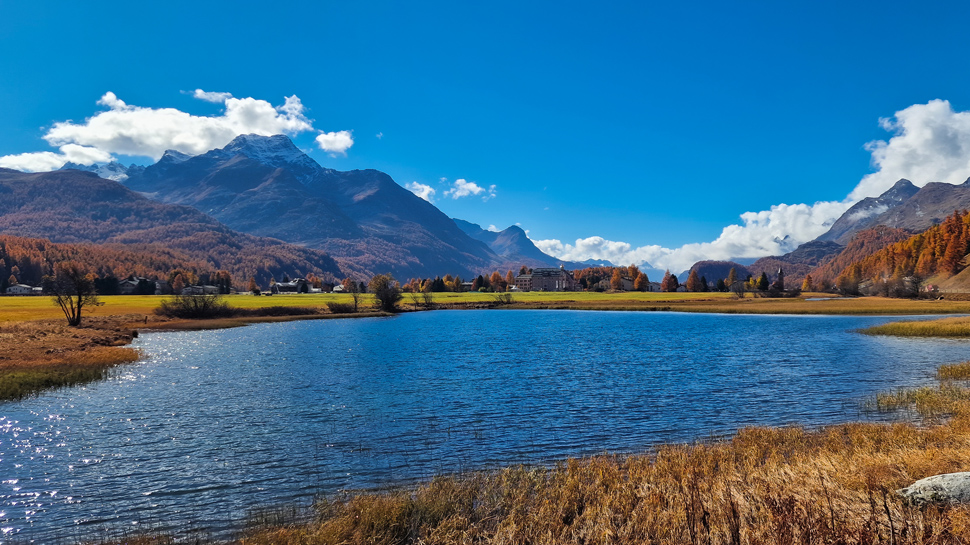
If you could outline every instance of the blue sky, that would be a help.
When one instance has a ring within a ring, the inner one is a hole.
[[[487,226],[520,223],[542,247],[574,258],[599,253],[675,266],[705,252],[718,259],[741,251],[749,237],[805,239],[852,200],[845,200],[866,175],[878,174],[868,191],[876,194],[886,179],[908,173],[918,185],[963,176],[967,161],[954,160],[953,142],[963,151],[964,109],[970,109],[968,53],[963,25],[970,9],[960,3],[820,2],[798,4],[770,2],[620,3],[521,2],[315,3],[269,7],[264,3],[156,2],[152,3],[0,2],[0,132],[0,156],[58,150],[43,139],[54,123],[72,120],[76,125],[109,108],[96,102],[109,91],[132,107],[177,109],[198,116],[221,116],[227,105],[197,100],[190,91],[224,92],[281,106],[286,96],[298,96],[314,129],[293,133],[294,140],[324,166],[340,169],[377,168],[403,185],[417,182],[435,188],[434,202],[445,213]],[[313,139],[320,132],[352,131],[353,145],[342,154],[321,150]],[[458,178],[494,190],[494,198],[446,196]],[[749,235],[741,213],[767,211],[780,204],[808,206],[763,215],[760,234]],[[734,236],[737,244],[698,247],[675,260],[670,252],[690,243],[707,243]],[[875,140],[888,141],[882,164],[871,164]],[[928,126],[954,138],[941,144],[935,136],[914,140]],[[752,253],[786,247],[751,241]],[[817,201],[840,204],[808,210]],[[880,118],[895,119],[896,125],[880,126]]]

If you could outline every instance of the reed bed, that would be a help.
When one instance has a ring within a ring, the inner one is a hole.
[[[105,378],[112,367],[122,364],[136,362],[141,355],[136,349],[112,347],[94,347],[81,352],[72,353],[65,356],[53,356],[44,366],[21,366],[0,370],[0,401],[5,400],[21,399],[41,391],[54,388],[81,384]]]
[[[926,321],[913,321],[893,322],[864,329],[859,332],[870,335],[886,335],[916,337],[934,337],[953,338],[970,337],[970,317],[952,317]]]
[[[970,361],[966,361],[958,363],[941,365],[937,370],[937,378],[941,380],[970,380]]]
[[[249,545],[278,544],[472,544],[726,544],[954,544],[970,542],[970,506],[946,506],[918,508],[905,504],[895,491],[929,475],[970,469],[970,390],[944,382],[939,387],[899,392],[880,406],[885,410],[909,409],[936,423],[919,426],[908,423],[854,423],[813,430],[798,428],[743,428],[729,441],[660,447],[653,455],[603,456],[565,461],[551,468],[514,467],[493,472],[441,477],[413,489],[384,493],[357,493],[320,500],[312,523],[274,524],[252,530],[238,542]]]

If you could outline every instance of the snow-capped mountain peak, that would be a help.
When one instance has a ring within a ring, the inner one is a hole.
[[[71,169],[96,173],[99,177],[120,182],[122,182],[128,179],[128,168],[117,162],[113,161],[109,163],[99,163],[91,165],[82,165],[71,162],[66,163],[60,170]]]
[[[306,183],[315,175],[324,170],[319,164],[294,145],[292,141],[284,135],[263,136],[254,134],[239,135],[220,151],[230,156],[243,155],[260,163],[277,168],[286,168],[298,178],[301,182]]]

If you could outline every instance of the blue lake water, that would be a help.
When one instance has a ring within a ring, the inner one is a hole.
[[[395,317],[279,323],[216,331],[143,334],[134,344],[148,356],[143,362],[118,369],[109,380],[55,391],[20,402],[0,403],[0,541],[67,541],[148,529],[168,531],[192,527],[226,537],[255,505],[310,505],[314,496],[348,489],[393,486],[438,474],[519,464],[542,464],[567,457],[609,452],[642,452],[661,442],[690,441],[728,433],[747,425],[819,425],[861,419],[860,401],[880,390],[930,383],[937,364],[968,359],[968,341],[866,337],[851,330],[891,320],[883,317],[705,315],[669,313],[492,310],[413,313]]]

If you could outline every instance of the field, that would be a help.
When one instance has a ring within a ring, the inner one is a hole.
[[[748,297],[740,301],[728,293],[651,293],[631,292],[609,293],[581,292],[534,292],[512,293],[512,305],[502,305],[496,302],[496,294],[482,293],[433,293],[433,303],[444,308],[476,308],[486,306],[504,306],[508,308],[526,308],[665,311],[769,314],[836,314],[883,315],[970,314],[970,301],[915,300],[874,297],[856,298],[832,298],[823,294],[811,294],[799,298],[775,299]],[[282,306],[311,307],[325,311],[327,302],[352,302],[350,294],[289,294],[257,297],[241,294],[225,296],[225,300],[233,307],[248,309]],[[0,323],[61,318],[62,314],[47,297],[0,297]],[[166,296],[102,296],[102,306],[91,309],[87,316],[151,315]],[[406,293],[398,306],[404,310],[418,309],[423,301],[414,302]],[[373,296],[364,293],[361,303],[364,307],[373,306]]]

